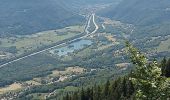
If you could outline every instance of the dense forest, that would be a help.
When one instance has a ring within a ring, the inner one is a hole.
[[[55,1],[53,0],[28,0],[30,1],[24,0],[12,0],[14,1],[8,0],[1,0],[0,3],[0,14],[1,12],[0,19],[0,36],[2,35],[8,36],[12,34],[13,35],[23,35],[27,34],[27,35],[39,32],[48,30],[57,29],[71,25],[79,24],[83,24],[84,21],[85,23],[85,19],[84,17],[79,15],[74,11],[71,8],[67,3],[66,1],[60,0]]]
[[[96,85],[90,88],[84,89],[85,88],[80,89],[80,91],[75,92],[70,95],[69,93],[65,93],[67,94],[61,99],[66,100],[112,100],[127,99],[131,99],[133,97],[134,91],[134,87],[132,81],[128,80],[128,77],[123,77],[125,78],[119,78],[116,80],[111,82],[109,81],[105,82],[107,83],[103,85],[100,85],[96,86]]]
[[[134,70],[128,75],[124,77],[116,79],[115,81],[111,80],[112,81],[108,81],[103,85],[101,85],[89,87],[85,89],[83,88],[76,92],[70,93],[65,93],[65,96],[61,99],[66,100],[132,100],[165,100],[169,98],[170,98],[170,83],[168,77],[170,77],[169,72],[170,74],[170,58],[167,62],[167,59],[165,58],[158,64],[155,58],[153,61],[147,61],[147,58],[135,48],[127,42],[128,50],[129,51],[131,56],[130,56],[132,63],[136,66]]]

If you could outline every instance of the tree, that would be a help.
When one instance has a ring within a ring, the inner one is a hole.
[[[71,100],[68,98],[70,98],[68,93],[67,93],[65,98],[63,99],[66,100]]]
[[[101,100],[101,98],[102,92],[101,94],[102,90],[100,86],[96,86],[95,84],[93,96],[93,100]]]
[[[119,100],[121,95],[122,90],[121,92],[120,90],[120,87],[121,83],[120,85],[121,81],[121,78],[118,78],[118,79],[114,81],[114,82],[111,86],[110,100]]]
[[[73,95],[72,100],[79,100],[79,98],[77,93],[76,91]]]
[[[89,100],[91,97],[91,90],[88,86],[86,94],[86,100]]]
[[[127,79],[123,78],[122,87],[123,96],[126,97],[127,95],[126,91],[127,93],[127,89],[126,85],[127,87],[126,82]]]
[[[165,100],[170,97],[170,88],[169,90],[170,84],[169,84],[170,82],[163,76],[161,76],[161,69],[158,65],[156,61],[153,61],[148,64],[149,61],[148,61],[146,57],[129,43],[127,42],[126,44],[128,52],[130,53],[130,57],[133,64],[136,66],[134,71],[132,71],[132,75],[130,76],[130,80],[132,80],[132,81],[135,86],[136,92],[135,91],[135,96],[134,98],[138,100]]]
[[[126,83],[127,87],[127,91],[126,94],[127,92],[126,97],[128,98],[132,97],[132,96],[134,92],[135,91],[134,86],[132,82],[133,81],[128,80],[127,85]]]
[[[170,57],[166,64],[165,72],[165,76],[168,77],[170,77]]]
[[[104,96],[108,96],[109,93],[110,81],[108,80],[105,85],[104,92]]]
[[[81,94],[81,100],[86,100],[84,89],[82,87]]]
[[[166,99],[170,98],[170,81],[166,77],[162,75],[162,70],[156,60],[156,59],[152,61],[148,61],[148,60],[145,56],[145,55],[140,52],[130,44],[128,42],[127,45],[127,49],[130,54],[130,57],[132,62],[135,66],[135,69],[128,75],[122,78],[119,78],[112,82],[108,80],[106,83],[107,84],[96,86],[96,85],[92,88],[88,88],[84,90],[83,87],[80,94],[77,95],[80,97],[77,97],[81,100],[132,100],[130,99],[137,100],[168,100]],[[168,61],[162,61],[162,65],[160,66],[164,66],[165,62],[166,62],[166,66],[169,66],[170,64],[170,59]],[[165,70],[170,69],[167,67],[165,67]]]
[[[167,61],[165,57],[164,58],[161,62],[161,65],[160,65],[162,73],[162,76],[165,76],[166,74]]]

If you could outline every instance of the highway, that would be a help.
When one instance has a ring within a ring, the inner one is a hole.
[[[96,33],[99,28],[96,22],[95,21],[95,14],[92,14],[89,19],[88,22],[88,24],[85,30],[87,34],[85,36],[78,38],[81,39],[87,37],[95,33]],[[90,33],[88,30],[89,26],[90,28],[90,24],[92,17],[93,19],[93,21],[91,22],[93,22],[95,26],[95,30],[94,31]],[[53,93],[54,95],[56,91],[54,91],[52,92],[47,95],[45,95],[45,100],[48,96],[49,98]],[[50,84],[56,83],[54,82]],[[73,39],[73,41],[74,41],[74,40]]]
[[[95,21],[95,14],[92,14],[88,20],[87,26],[85,30],[86,34],[86,35],[80,37],[69,41],[64,42],[60,44],[50,47],[40,51],[36,52],[33,53],[25,56],[11,61],[3,64],[1,66],[0,64],[0,68],[1,68],[8,65],[13,63],[24,59],[30,57],[41,53],[55,48],[61,46],[66,45],[68,43],[76,41],[82,39],[91,35],[97,32],[98,28],[99,28]],[[95,26],[96,27],[94,31],[90,33],[88,30],[88,29],[90,26],[91,19],[92,19]]]

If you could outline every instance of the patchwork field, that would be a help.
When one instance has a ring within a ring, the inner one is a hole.
[[[55,70],[51,72],[53,73],[49,76],[54,76],[67,75],[71,74],[75,73],[73,74],[80,73],[81,74],[82,73],[86,70],[85,69],[80,67],[69,67],[64,70],[66,71],[61,71]]]
[[[10,48],[14,50],[17,50],[15,51],[17,55],[19,55],[27,52],[30,51],[37,49],[41,47],[47,46],[63,40],[66,39],[73,37],[83,32],[84,31],[84,27],[82,26],[69,26],[71,27],[67,27],[62,29],[54,30],[52,30],[41,32],[31,35],[23,35],[22,37],[22,35],[14,37],[12,37],[0,38],[0,49],[7,48],[5,49]]]
[[[18,83],[14,83],[5,87],[0,88],[0,94],[2,94],[12,91],[16,91],[20,90],[24,88],[27,88],[29,86],[34,86],[46,84],[51,84],[55,82],[61,82],[66,80],[70,78],[72,77],[70,76],[74,76],[79,75],[85,73],[86,69],[76,66],[77,67],[69,67],[67,68],[63,71],[56,70],[52,71],[52,74],[48,75],[49,76],[35,78],[32,80],[27,81]],[[44,79],[46,82],[47,83],[43,83]],[[53,79],[57,78],[56,79],[56,80]]]

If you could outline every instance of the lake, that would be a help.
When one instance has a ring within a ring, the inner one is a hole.
[[[58,48],[55,49],[50,51],[50,53],[55,54],[57,53],[57,55],[61,56],[68,55],[66,54],[71,53],[75,51],[75,50],[79,50],[85,48],[83,47],[88,46],[92,44],[92,41],[90,40],[80,40],[75,42],[74,42],[70,44],[67,46],[65,46]]]

